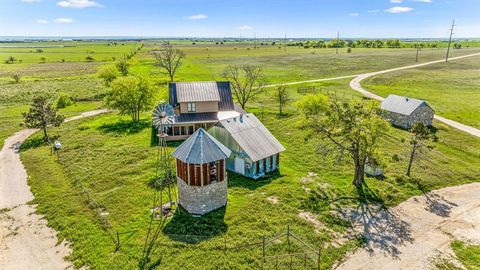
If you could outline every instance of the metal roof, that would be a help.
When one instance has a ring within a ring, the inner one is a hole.
[[[230,157],[231,151],[212,136],[206,132],[203,128],[200,128],[179,146],[176,149],[172,154],[176,158],[186,163],[198,164],[202,164],[224,159]]]
[[[423,100],[416,99],[402,96],[395,95],[391,94],[381,103],[381,108],[384,110],[397,113],[406,115],[410,115],[412,113],[419,107],[423,105],[425,105],[431,107]]]
[[[251,112],[237,117],[221,120],[220,123],[231,135],[238,144],[252,160],[255,162],[283,151],[286,150],[280,143],[260,121]]]
[[[229,82],[173,82],[169,84],[169,103],[174,107],[180,102],[194,102],[217,101],[219,102],[219,111],[230,111],[234,110],[234,106]]]
[[[191,123],[217,122],[218,121],[217,112],[206,112],[204,113],[186,113],[175,116],[175,120],[174,124]]]

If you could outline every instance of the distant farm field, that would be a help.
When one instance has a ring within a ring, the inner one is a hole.
[[[447,63],[440,63],[423,67],[384,74],[369,78],[362,83],[365,87],[375,93],[385,97],[389,94],[403,95],[427,100],[436,111],[440,115],[465,124],[480,128],[480,56],[477,56]]]

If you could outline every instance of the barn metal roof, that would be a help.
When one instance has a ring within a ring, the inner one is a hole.
[[[230,157],[231,151],[212,136],[206,132],[203,128],[200,128],[179,146],[176,149],[172,154],[176,158],[186,163],[198,164],[202,164],[224,159]]]
[[[219,102],[219,111],[234,111],[234,106],[229,82],[173,82],[169,84],[169,103],[174,107],[180,102],[194,102],[217,101]]]
[[[221,120],[220,123],[231,135],[238,144],[252,160],[255,162],[283,151],[286,150],[280,143],[260,121],[251,112],[237,117]]]
[[[412,113],[419,107],[425,104],[425,105],[429,105],[423,100],[416,99],[402,96],[395,95],[391,94],[381,103],[381,108],[384,110],[397,113],[406,115],[410,115]]]

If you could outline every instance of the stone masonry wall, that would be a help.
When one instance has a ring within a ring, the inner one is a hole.
[[[434,111],[430,107],[426,106],[421,106],[415,110],[411,115],[405,115],[392,112],[388,111],[383,112],[384,117],[394,125],[401,127],[405,129],[410,129],[416,121],[423,122],[427,126],[431,126],[434,114]]]
[[[184,181],[177,177],[179,203],[182,207],[186,209],[189,213],[193,214],[202,215],[207,213],[211,211],[226,205],[227,201],[227,178],[223,181],[214,183],[204,186],[191,186],[187,185]]]

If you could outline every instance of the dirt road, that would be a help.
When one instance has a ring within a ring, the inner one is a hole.
[[[361,81],[372,76],[402,70],[420,67],[433,64],[438,63],[444,62],[444,60],[436,60],[438,61],[433,61],[419,64],[385,70],[364,74],[359,75],[353,79],[350,83],[350,87],[355,90],[361,93],[365,96],[382,102],[385,98],[372,93],[365,89],[361,85]],[[433,117],[437,120],[455,128],[468,133],[475,136],[480,137],[480,129],[465,125],[455,121],[436,115]],[[477,56],[479,57],[480,53],[471,54],[457,57],[450,58],[449,61],[461,59],[468,57]]]
[[[480,183],[475,183],[441,189],[422,196],[413,197],[390,210],[383,210],[373,216],[366,205],[355,216],[357,229],[361,230],[370,241],[368,245],[349,257],[346,261],[336,269],[346,270],[365,269],[428,269],[433,259],[440,254],[451,254],[450,244],[453,239],[458,239],[480,243],[480,187]]]
[[[27,183],[27,174],[18,154],[19,145],[37,130],[33,129],[25,129],[6,139],[4,146],[0,153],[0,269],[66,269],[73,268],[71,264],[63,259],[70,254],[70,249],[65,241],[57,246],[56,232],[47,226],[47,222],[42,216],[35,213],[36,206],[26,204],[34,198]],[[107,111],[102,109],[83,113],[65,120],[66,122],[89,116],[98,115]]]

